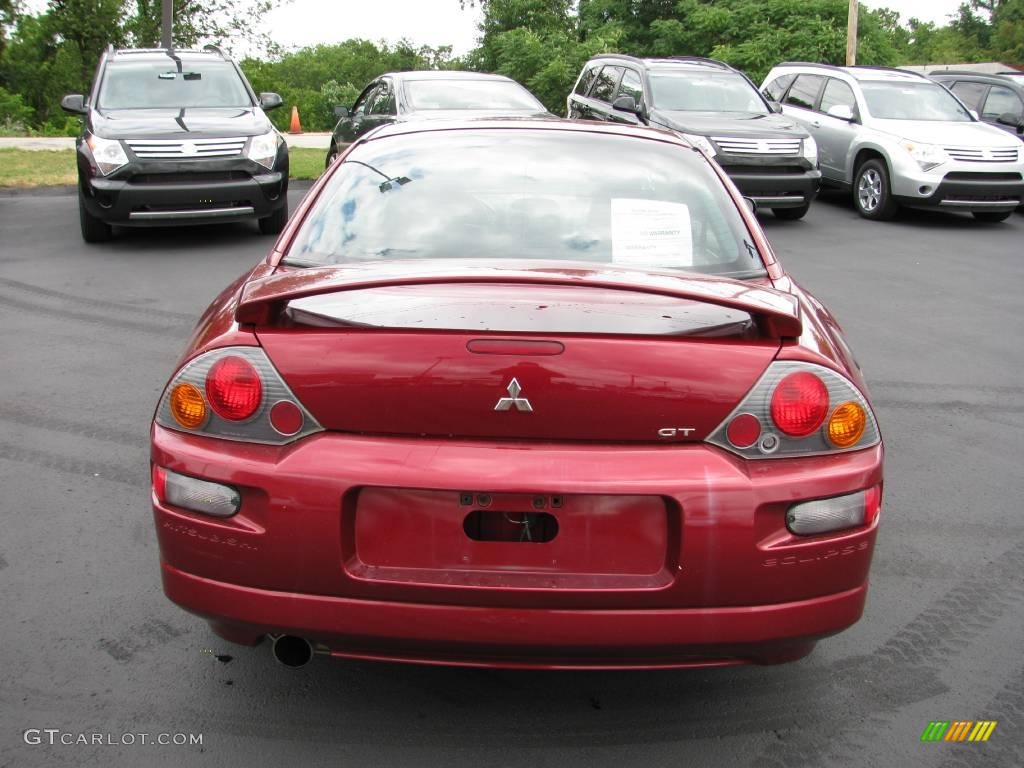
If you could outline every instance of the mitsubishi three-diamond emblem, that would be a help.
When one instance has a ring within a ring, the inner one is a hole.
[[[532,412],[533,408],[527,398],[519,396],[522,390],[520,385],[516,378],[513,378],[507,388],[510,397],[501,397],[494,408],[495,411],[507,411],[514,407],[519,411],[528,412]]]

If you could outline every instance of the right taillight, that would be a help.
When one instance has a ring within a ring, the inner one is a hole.
[[[791,361],[777,361],[772,364],[743,400],[706,440],[711,443],[749,459],[790,457],[858,450],[875,445],[881,440],[878,427],[867,400],[849,380],[835,371],[816,364]]]

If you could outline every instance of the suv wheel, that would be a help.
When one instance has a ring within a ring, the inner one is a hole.
[[[784,208],[776,208],[772,209],[775,217],[782,220],[798,220],[804,218],[810,207],[810,202],[798,207]]]
[[[862,217],[872,220],[888,220],[893,218],[899,207],[892,197],[888,173],[885,163],[880,159],[872,158],[860,165],[854,177],[853,194],[855,207]]]
[[[1004,221],[1012,215],[1014,211],[971,211],[974,218],[982,222],[996,223]]]
[[[265,235],[274,235],[278,234],[283,230],[288,218],[288,206],[286,201],[285,204],[280,207],[269,216],[259,219],[258,222],[260,232]]]
[[[84,241],[88,243],[98,243],[108,241],[112,235],[112,227],[108,224],[100,219],[91,215],[86,208],[82,191],[79,188],[78,199],[81,233]]]

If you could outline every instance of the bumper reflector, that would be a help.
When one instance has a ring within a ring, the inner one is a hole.
[[[879,511],[881,495],[879,486],[870,489],[843,496],[800,503],[791,507],[786,514],[786,525],[789,531],[798,535],[813,535],[866,525],[873,522]]]
[[[228,517],[235,514],[240,509],[240,495],[235,488],[182,475],[161,467],[154,467],[154,488],[159,499],[171,505],[188,510],[219,517]]]

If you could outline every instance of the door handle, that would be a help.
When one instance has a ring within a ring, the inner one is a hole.
[[[811,122],[811,126],[815,128],[820,128],[821,124],[819,120],[814,120],[812,121]]]

